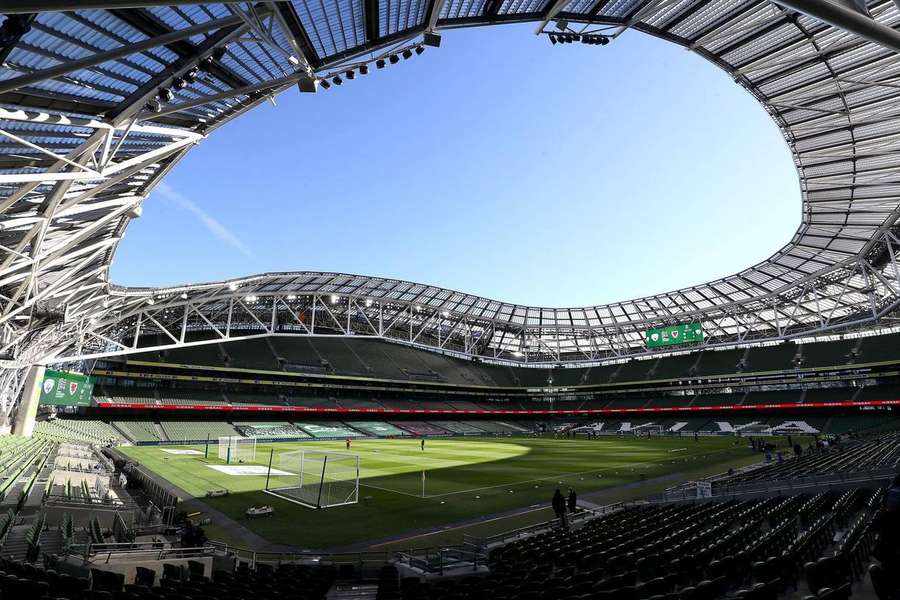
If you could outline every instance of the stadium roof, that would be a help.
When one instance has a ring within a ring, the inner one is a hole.
[[[709,345],[789,338],[886,322],[899,300],[896,226],[900,180],[900,45],[900,13],[892,0],[855,3],[855,10],[824,0],[790,0],[776,4],[762,0],[336,0],[241,3],[157,2],[153,0],[5,0],[6,19],[0,29],[0,314],[2,363],[13,371],[34,361],[126,351],[146,335],[164,336],[168,345],[184,344],[186,332],[205,330],[215,339],[253,331],[375,335],[483,356],[542,362],[593,360],[644,352],[643,330],[655,326],[702,320]],[[155,184],[193,145],[221,125],[277,93],[298,85],[307,90],[329,78],[437,41],[423,36],[446,28],[533,21],[541,32],[613,39],[630,28],[682,45],[724,70],[759,101],[781,129],[798,169],[803,201],[802,223],[791,240],[766,260],[729,277],[664,294],[601,306],[560,309],[520,306],[420,284],[361,276],[321,273],[287,273],[161,290],[119,288],[108,284],[109,265],[119,239]]]

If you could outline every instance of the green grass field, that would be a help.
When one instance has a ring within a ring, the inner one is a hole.
[[[164,446],[122,447],[124,453],[194,497],[203,497],[208,490],[228,489],[230,496],[202,500],[270,542],[308,548],[331,548],[388,538],[399,538],[506,511],[548,504],[554,489],[573,487],[583,497],[590,493],[667,474],[678,473],[690,476],[713,473],[760,460],[748,450],[746,441],[733,438],[680,438],[572,440],[521,437],[504,439],[482,438],[429,439],[424,453],[417,440],[354,440],[351,452],[360,456],[360,503],[320,510],[308,509],[262,492],[266,476],[228,475],[210,467],[223,464],[216,456],[216,446],[210,446],[210,456],[166,454]],[[280,454],[301,449],[345,451],[343,441],[258,444],[255,463],[266,465],[272,448],[275,452],[273,466],[278,466]],[[243,516],[248,506],[273,505],[275,516],[250,520]],[[211,538],[234,543],[225,524],[214,522],[208,529]],[[422,493],[422,471],[425,475],[425,497]],[[497,523],[490,530],[504,530]],[[196,446],[187,448],[203,451],[203,446]]]

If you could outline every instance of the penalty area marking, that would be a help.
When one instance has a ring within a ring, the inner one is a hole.
[[[176,455],[202,455],[203,453],[199,451],[191,449],[160,449],[166,453]]]

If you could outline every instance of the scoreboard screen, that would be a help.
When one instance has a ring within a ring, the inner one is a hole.
[[[677,325],[660,328],[649,329],[645,333],[646,346],[649,348],[655,348],[703,341],[703,331],[701,323],[690,323],[688,324]]]

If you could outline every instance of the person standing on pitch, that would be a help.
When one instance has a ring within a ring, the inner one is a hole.
[[[346,445],[346,449],[348,452],[351,448],[351,442],[350,438],[346,438],[345,445]]]
[[[557,488],[552,498],[551,505],[555,515],[560,520],[560,524],[563,528],[567,528],[566,517],[566,504],[565,499],[558,488]]]
[[[425,449],[425,440],[424,436],[421,440],[421,450],[424,451]]]

